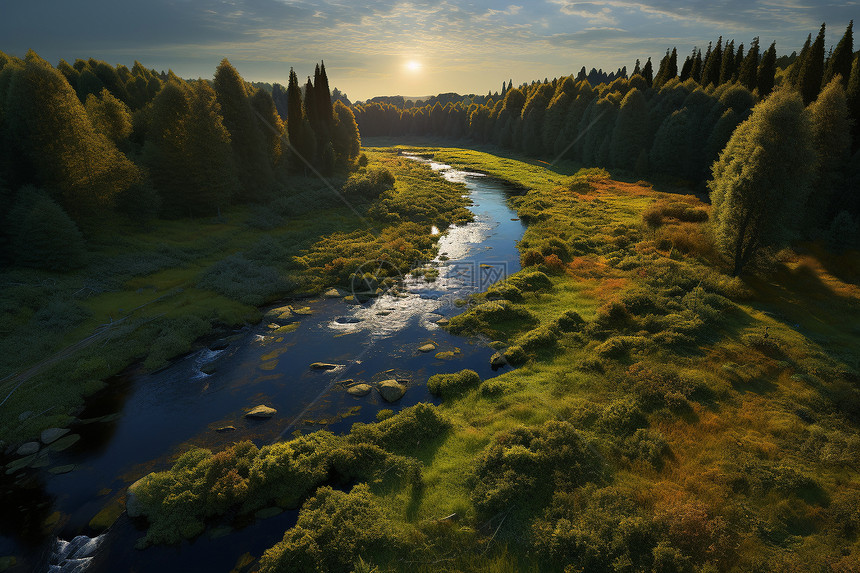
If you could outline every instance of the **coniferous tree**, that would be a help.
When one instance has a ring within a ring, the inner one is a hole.
[[[809,197],[805,211],[805,226],[808,230],[824,228],[826,221],[836,214],[830,209],[835,192],[842,183],[842,176],[850,156],[851,140],[850,123],[846,96],[840,76],[833,78],[807,110],[811,122],[813,145],[817,155],[816,172],[813,183],[813,190]]]
[[[860,143],[860,55],[856,55],[853,60],[850,77],[846,93],[849,116],[853,123],[852,130],[854,137],[854,142],[853,147],[856,148]]]
[[[673,48],[671,53],[667,50],[666,54],[662,60],[657,75],[654,80],[654,87],[658,89],[666,83],[678,76],[677,55],[677,49]]]
[[[653,67],[651,62],[651,58],[649,57],[642,71],[642,75],[645,79],[649,88],[653,85]]]
[[[632,76],[633,75],[641,75],[641,68],[640,61],[641,60],[637,59],[634,68]]]
[[[701,83],[702,74],[703,68],[703,60],[702,56],[701,49],[698,49],[693,60],[691,72],[691,77],[695,82]]]
[[[266,143],[266,148],[270,165],[274,167],[279,164],[282,154],[281,142],[285,131],[284,126],[271,95],[266,90],[257,90],[251,97],[251,104],[255,112],[260,130]]]
[[[288,139],[292,148],[303,154],[307,151],[308,147],[302,140],[304,116],[301,89],[298,83],[297,76],[291,67],[289,78],[287,93],[287,123]]]
[[[799,76],[801,68],[810,51],[812,41],[811,34],[809,34],[803,46],[799,55],[795,59],[789,70],[786,77],[787,81],[790,85],[799,86]]]
[[[85,262],[86,249],[84,239],[76,225],[60,206],[45,194],[33,188],[25,188],[19,191],[19,201],[28,203],[20,215],[16,214],[16,228],[13,238],[13,251],[15,264],[23,266],[56,271],[66,271],[81,267]],[[26,194],[32,194],[32,197],[21,197]]]
[[[229,133],[241,186],[240,200],[258,200],[267,196],[274,184],[274,176],[264,136],[259,127],[258,119],[250,103],[244,81],[228,60],[224,59],[215,71],[214,86],[223,118],[223,122]]]
[[[636,163],[642,151],[646,149],[649,131],[648,112],[648,104],[643,94],[636,88],[627,93],[621,104],[612,134],[610,154],[612,165],[631,171],[635,170]]]
[[[851,20],[843,36],[833,51],[827,63],[823,78],[822,85],[827,85],[837,75],[841,75],[843,83],[843,87],[847,87],[851,71],[853,55],[853,20]]]
[[[776,62],[775,41],[764,54],[761,60],[757,73],[757,88],[759,97],[763,99],[767,97],[772,91],[775,84]]]
[[[816,99],[821,89],[824,70],[825,30],[825,24],[822,24],[818,35],[815,41],[810,47],[806,56],[802,62],[798,74],[797,84],[806,106]]]
[[[758,36],[753,40],[748,51],[739,68],[738,77],[739,82],[752,92],[757,86],[757,75],[759,63],[759,53],[760,49]]]
[[[39,183],[57,193],[57,198],[69,213],[75,215],[82,212],[111,206],[116,195],[140,179],[140,171],[108,138],[96,131],[88,118],[84,107],[62,74],[31,50],[19,67],[13,66],[3,72],[8,81],[3,112],[4,131],[8,130],[7,143],[34,168],[35,176]]]
[[[735,69],[734,67],[735,63],[734,40],[727,42],[723,54],[722,62],[720,66],[719,85],[720,85],[730,82],[735,73]]]
[[[717,247],[732,261],[732,275],[740,275],[762,250],[781,247],[792,239],[808,195],[815,165],[815,153],[811,141],[811,128],[800,94],[784,89],[776,92],[754,108],[751,116],[737,128],[713,168],[713,179],[709,183],[712,205],[712,220]]]
[[[745,56],[744,53],[744,45],[745,44],[741,43],[736,52],[735,56],[735,60],[733,66],[733,72],[732,76],[729,81],[734,82],[738,80],[739,73]]]
[[[717,86],[719,83],[723,56],[722,43],[722,36],[720,36],[717,45],[710,51],[710,55],[705,59],[702,75],[701,85],[705,87],[712,85]]]
[[[691,78],[692,76],[693,69],[696,51],[695,47],[692,53],[685,58],[685,62],[682,66],[680,73],[680,81],[683,82]]]

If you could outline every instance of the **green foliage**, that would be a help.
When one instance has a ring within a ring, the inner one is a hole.
[[[100,133],[116,144],[127,138],[132,132],[132,120],[130,110],[124,103],[113,96],[107,89],[103,89],[99,95],[89,94],[86,99],[85,106],[88,116],[96,131]]]
[[[352,563],[361,556],[384,561],[390,560],[401,552],[407,541],[405,528],[364,484],[358,484],[348,494],[328,487],[321,488],[303,506],[296,525],[285,533],[283,540],[265,552],[260,562],[260,572],[265,573],[284,573],[296,571],[325,573],[351,570]]]
[[[274,267],[269,264],[249,259],[241,253],[225,258],[208,268],[198,281],[198,288],[209,289],[248,305],[258,306],[274,300],[281,296],[295,286],[294,282],[284,276]]]
[[[561,421],[550,421],[538,427],[522,427],[498,434],[477,458],[471,499],[482,516],[490,517],[513,511],[530,513],[548,505],[555,491],[566,491],[588,482],[601,480],[602,474],[602,463],[571,424]]]
[[[395,180],[391,172],[385,168],[369,168],[363,173],[359,172],[354,174],[349,177],[343,187],[344,193],[348,195],[361,197],[365,199],[376,199],[385,192],[394,188]]]
[[[452,318],[449,324],[449,330],[454,333],[476,332],[497,333],[512,330],[520,330],[525,329],[536,322],[535,318],[529,311],[506,300],[484,302],[474,306],[465,312]]]
[[[432,376],[428,379],[427,386],[428,390],[433,394],[445,398],[451,398],[459,395],[481,385],[481,379],[479,375],[472,370],[462,370],[462,371],[450,374],[437,374]]]
[[[19,191],[19,198],[10,216],[12,227],[12,249],[15,263],[22,266],[55,271],[66,271],[82,267],[86,261],[86,247],[83,237],[75,224],[59,205],[41,192],[31,187],[26,187]]]
[[[815,162],[814,151],[812,147],[810,126],[799,97],[788,90],[780,90],[754,108],[751,117],[738,127],[713,169],[713,179],[709,184],[713,209],[714,231],[717,245],[726,256],[733,261],[733,275],[740,274],[761,249],[780,247],[791,237],[801,215],[801,209],[808,195]]]

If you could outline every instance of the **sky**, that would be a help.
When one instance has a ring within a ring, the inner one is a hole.
[[[369,2],[281,0],[0,0],[0,51],[22,57],[30,48],[52,63],[90,57],[129,66],[136,60],[159,71],[170,69],[183,78],[211,78],[220,60],[226,56],[246,80],[286,84],[290,67],[294,67],[301,81],[313,72],[314,63],[324,59],[330,83],[355,101],[379,95],[422,96],[445,92],[484,94],[501,89],[501,82],[512,78],[515,84],[576,73],[582,66],[612,71],[626,65],[631,72],[636,59],[654,58],[656,65],[668,47],[677,47],[680,58],[721,35],[745,44],[758,35],[764,48],[776,41],[779,55],[799,49],[809,33],[816,34],[822,22],[828,23],[827,46],[836,44],[851,19],[860,14],[860,1],[782,0],[654,0],[591,2],[568,0],[521,1],[379,0]]]

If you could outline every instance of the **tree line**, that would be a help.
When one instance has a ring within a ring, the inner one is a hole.
[[[593,85],[583,73],[514,87],[503,83],[502,93],[478,103],[475,98],[408,108],[374,102],[353,106],[362,135],[433,135],[471,140],[511,149],[552,162],[565,159],[591,166],[621,169],[635,176],[661,177],[675,182],[703,186],[722,168],[716,165],[737,129],[749,121],[754,109],[777,91],[797,93],[805,119],[799,132],[773,125],[768,132],[800,150],[815,142],[803,159],[809,175],[809,192],[794,211],[803,210],[803,217],[789,217],[788,235],[815,238],[826,237],[841,245],[856,241],[860,212],[860,154],[851,154],[858,146],[857,128],[860,123],[860,55],[853,52],[853,20],[835,47],[825,54],[825,25],[813,41],[811,34],[799,55],[778,59],[775,44],[763,51],[756,37],[747,48],[721,37],[703,52],[696,47],[679,66],[677,49],[668,50],[655,70],[649,58],[644,65],[637,61],[632,75]],[[734,270],[738,273],[759,249],[737,258],[746,261]],[[773,157],[773,165],[783,164]]]
[[[131,69],[94,60],[61,61],[56,68],[32,51],[22,59],[0,53],[0,208],[5,224],[0,240],[0,261],[59,269],[78,266],[83,239],[79,229],[119,212],[138,220],[161,216],[171,217],[212,215],[231,204],[263,201],[288,193],[292,174],[347,172],[355,165],[361,143],[353,112],[340,101],[333,103],[324,64],[319,65],[303,90],[299,88],[295,72],[291,70],[285,108],[279,109],[271,93],[247,83],[225,58],[216,69],[214,79],[186,81],[171,72],[157,73],[136,62]]]

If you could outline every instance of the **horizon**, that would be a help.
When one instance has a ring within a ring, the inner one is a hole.
[[[181,3],[165,0],[130,6],[98,0],[79,4],[60,4],[47,10],[32,3],[15,6],[0,23],[0,34],[6,41],[0,50],[22,58],[29,48],[51,63],[91,58],[129,66],[136,60],[151,70],[172,71],[183,78],[211,78],[221,58],[227,58],[248,81],[286,84],[291,66],[302,80],[313,73],[315,62],[325,61],[331,84],[356,102],[379,96],[447,93],[483,95],[500,90],[501,82],[513,79],[514,85],[576,73],[583,66],[611,72],[626,66],[630,73],[638,57],[644,64],[649,56],[656,67],[666,50],[676,47],[681,60],[696,46],[703,49],[720,35],[746,45],[757,35],[764,49],[775,40],[780,56],[799,50],[808,33],[816,34],[822,22],[828,22],[827,47],[836,45],[859,3],[851,1],[818,6],[791,1],[732,1],[710,6],[671,3],[666,0],[591,2],[548,0],[532,5],[486,2],[378,2],[350,8],[333,2],[311,3],[300,1],[238,0],[228,3],[197,0]]]

